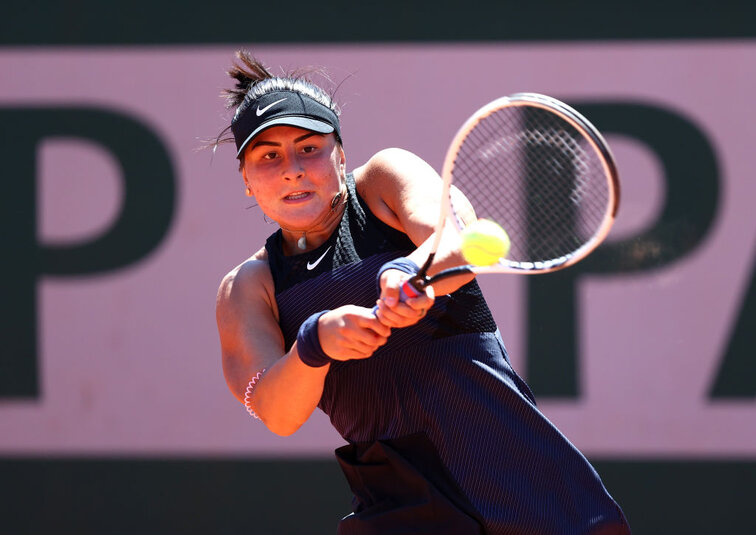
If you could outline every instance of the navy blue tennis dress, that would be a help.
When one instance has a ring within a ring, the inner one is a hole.
[[[388,342],[367,359],[331,363],[319,405],[348,444],[335,452],[354,495],[354,511],[339,523],[339,535],[451,534],[542,535],[626,534],[630,532],[622,513],[587,460],[537,409],[530,389],[511,368],[503,341],[475,280],[449,295],[437,297],[434,306],[416,326],[393,330]],[[266,244],[287,351],[294,342],[300,325],[313,313],[347,304],[372,307],[378,296],[376,272],[386,262],[416,249],[407,236],[380,221],[357,195],[352,175],[347,175],[348,201],[340,226],[326,242],[313,251],[289,257],[283,255],[280,230],[270,237]]]

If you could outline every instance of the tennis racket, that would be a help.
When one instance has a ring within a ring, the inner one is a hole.
[[[566,104],[548,96],[532,93],[520,93],[493,101],[475,112],[458,131],[449,148],[442,169],[443,188],[441,208],[430,255],[417,274],[404,283],[402,290],[407,297],[418,296],[425,286],[444,278],[463,273],[501,273],[542,274],[565,268],[576,263],[592,252],[607,236],[615,218],[619,201],[619,185],[617,169],[609,147],[600,133],[586,118]],[[428,278],[427,273],[432,264],[448,219],[454,223],[451,227],[461,232],[465,226],[455,207],[452,185],[462,191],[473,206],[477,217],[492,220],[505,229],[512,241],[508,256],[489,266],[466,265],[448,269]]]

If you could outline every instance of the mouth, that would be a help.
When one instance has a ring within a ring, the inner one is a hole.
[[[298,192],[293,192],[289,194],[284,197],[284,201],[299,201],[307,198],[312,194],[307,191],[296,191]]]

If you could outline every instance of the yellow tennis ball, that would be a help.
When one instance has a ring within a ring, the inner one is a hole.
[[[501,226],[494,222],[486,219],[479,219],[464,228],[461,234],[461,252],[468,263],[478,266],[487,266],[495,264],[501,258],[506,257],[510,248],[510,240],[507,234]]]

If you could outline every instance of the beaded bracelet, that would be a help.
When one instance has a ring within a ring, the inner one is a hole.
[[[329,310],[325,310],[311,315],[300,327],[297,337],[297,348],[299,357],[302,362],[308,366],[313,367],[322,367],[332,362],[332,359],[324,352],[320,343],[318,332],[318,319]]]
[[[249,383],[246,389],[244,400],[244,403],[247,411],[250,415],[256,419],[260,419],[253,410],[251,406],[251,396],[257,383],[266,371],[266,369],[263,369],[256,374]]]

